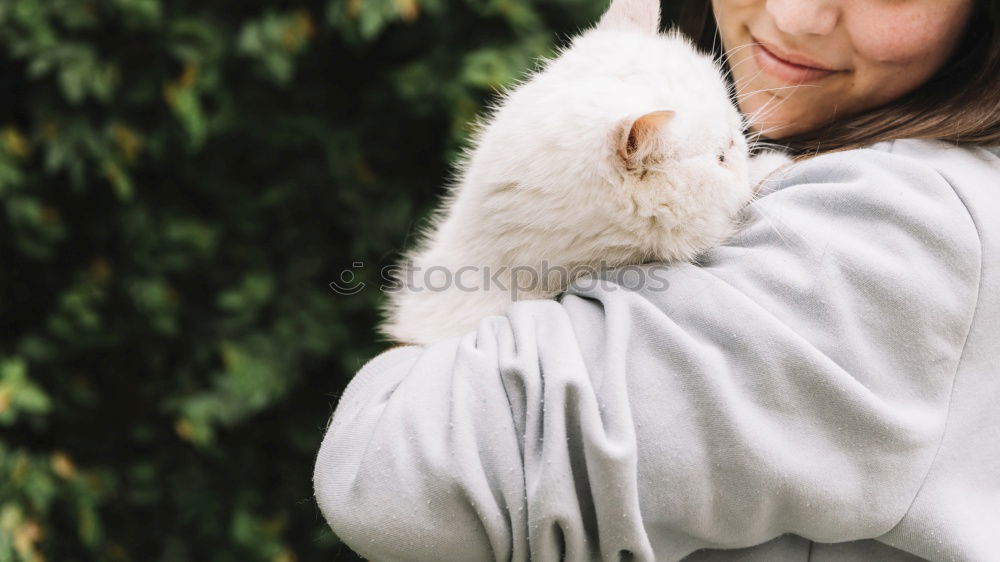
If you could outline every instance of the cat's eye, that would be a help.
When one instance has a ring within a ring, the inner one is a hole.
[[[718,153],[717,158],[719,164],[725,164],[727,161],[727,155],[728,151],[733,149],[735,145],[735,141],[733,137],[728,138],[728,144],[727,148],[723,149]]]

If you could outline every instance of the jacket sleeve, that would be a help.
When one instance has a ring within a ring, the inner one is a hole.
[[[514,560],[677,560],[697,549],[750,547],[789,532],[823,543],[880,537],[901,521],[917,494],[933,460],[949,413],[949,394],[976,304],[981,249],[974,223],[953,189],[941,175],[914,159],[874,149],[820,156],[795,166],[747,211],[742,232],[695,264],[649,265],[610,272],[604,279],[581,280],[559,301],[519,301],[506,316],[485,319],[475,333],[431,346],[398,348],[369,361],[347,388],[330,423],[315,465],[314,482],[318,504],[335,533],[357,552],[375,561]]]

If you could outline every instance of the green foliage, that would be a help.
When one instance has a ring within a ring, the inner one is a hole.
[[[326,526],[312,498],[312,464],[336,398],[363,361],[386,347],[375,335],[378,271],[396,259],[416,221],[429,209],[470,130],[469,123],[493,96],[578,29],[593,22],[605,5],[601,0],[198,0],[0,0],[0,329],[0,560],[316,560],[350,556]],[[327,286],[356,261],[365,264],[356,274],[371,285],[356,296],[338,296]]]
[[[7,426],[12,426],[20,414],[45,414],[51,409],[51,401],[48,395],[38,385],[27,378],[24,360],[16,359],[11,359],[0,362],[0,425]]]

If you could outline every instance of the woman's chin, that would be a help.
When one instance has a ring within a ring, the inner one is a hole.
[[[790,115],[773,115],[763,119],[751,120],[748,130],[748,135],[755,135],[765,139],[779,140],[785,138],[790,137],[816,129],[820,125],[811,120]]]
[[[764,94],[754,94],[740,100],[739,105],[741,112],[748,117],[751,132],[765,138],[777,140],[814,130],[821,125],[815,115],[815,106],[805,103],[805,99],[782,99]]]

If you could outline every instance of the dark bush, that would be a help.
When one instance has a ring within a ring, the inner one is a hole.
[[[313,460],[338,394],[360,365],[387,345],[374,335],[379,269],[395,260],[419,217],[429,209],[469,131],[468,123],[490,97],[580,27],[592,23],[605,5],[602,0],[301,0],[0,0],[0,518],[0,560],[315,560],[351,556],[326,526],[310,492]],[[328,284],[353,276],[367,287],[353,296],[338,295]]]

